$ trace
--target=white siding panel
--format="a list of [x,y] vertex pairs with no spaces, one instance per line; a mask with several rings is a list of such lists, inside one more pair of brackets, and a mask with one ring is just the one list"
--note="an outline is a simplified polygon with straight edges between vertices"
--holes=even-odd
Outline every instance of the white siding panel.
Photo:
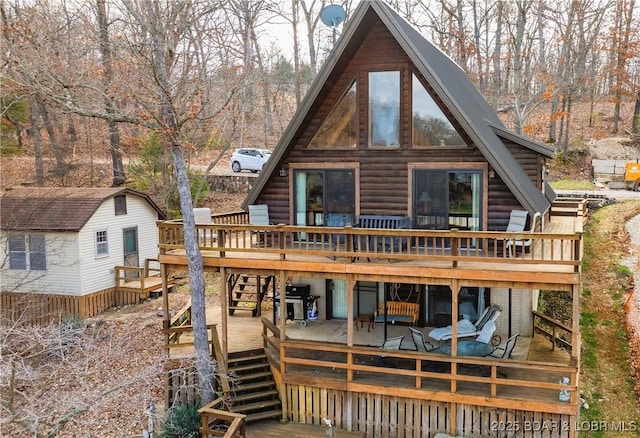
[[[15,292],[42,293],[72,295],[80,295],[80,272],[78,233],[45,233],[46,245],[46,271],[3,270],[0,276],[0,286],[2,291]],[[3,235],[2,241],[7,242]]]
[[[511,334],[520,333],[521,336],[531,336],[532,304],[532,296],[535,292],[529,289],[511,289]],[[509,289],[505,289],[491,288],[491,302],[503,306],[503,311],[496,322],[497,331],[503,338],[509,334]]]
[[[115,266],[124,265],[123,229],[137,227],[138,233],[139,257],[141,266],[146,258],[158,258],[158,236],[156,224],[157,212],[142,198],[135,196],[127,195],[127,215],[115,215],[115,208],[113,198],[106,200],[80,232],[81,290],[83,295],[115,286]],[[96,258],[95,239],[95,232],[106,229],[108,234],[109,256]]]

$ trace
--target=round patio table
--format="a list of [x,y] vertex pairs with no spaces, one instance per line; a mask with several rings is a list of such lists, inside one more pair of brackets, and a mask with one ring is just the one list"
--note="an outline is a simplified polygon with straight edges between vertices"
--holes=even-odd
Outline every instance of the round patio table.
[[[471,340],[462,340],[457,342],[457,356],[477,356],[482,357],[490,355],[493,351],[493,347],[489,345],[482,342]],[[446,344],[441,345],[438,349],[440,352],[446,355],[451,355],[451,343],[447,342]]]

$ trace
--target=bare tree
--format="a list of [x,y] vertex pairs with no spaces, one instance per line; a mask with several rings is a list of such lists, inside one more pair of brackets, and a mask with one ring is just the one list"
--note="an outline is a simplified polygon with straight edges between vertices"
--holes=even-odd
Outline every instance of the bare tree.
[[[161,4],[152,0],[125,0],[126,11],[133,19],[130,23],[129,31],[136,36],[136,40],[144,54],[141,59],[147,63],[140,64],[141,71],[149,73],[145,77],[147,86],[159,103],[153,116],[164,145],[171,153],[184,225],[185,247],[188,263],[195,351],[195,365],[199,375],[200,395],[204,404],[211,402],[215,395],[215,376],[213,362],[209,352],[204,297],[205,288],[201,255],[196,237],[189,178],[183,152],[185,146],[183,138],[189,121],[198,114],[200,93],[207,93],[203,88],[207,78],[199,75],[208,72],[192,62],[191,43],[192,29],[199,26],[205,16],[214,13],[218,5],[208,2],[193,1]],[[153,101],[145,101],[145,105],[151,105]]]
[[123,166],[122,155],[120,145],[120,135],[116,121],[112,116],[115,112],[114,108],[116,104],[110,97],[109,88],[113,79],[113,74],[111,50],[109,39],[107,11],[106,12],[105,0],[97,0],[97,20],[98,22],[101,58],[103,69],[103,84],[105,89],[103,93],[105,101],[105,110],[107,114],[112,115],[107,120],[109,131],[109,136],[112,162],[113,178],[112,186],[120,186],[126,182],[126,178]]

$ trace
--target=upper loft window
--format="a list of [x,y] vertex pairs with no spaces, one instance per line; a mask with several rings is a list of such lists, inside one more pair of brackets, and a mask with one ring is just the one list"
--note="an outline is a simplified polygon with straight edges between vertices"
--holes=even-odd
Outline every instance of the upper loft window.
[[114,197],[115,209],[115,215],[125,215],[127,214],[127,210],[126,197],[125,195],[118,195]]
[[369,72],[368,78],[369,86],[369,143],[370,147],[381,148],[400,148],[400,117],[401,113],[400,90],[401,78],[400,71],[385,71],[383,72]]
[[449,146],[454,145],[460,146],[465,144],[463,140],[454,127],[433,99],[415,74],[412,76],[412,113],[413,135],[413,147]]
[[357,130],[356,105],[357,85],[354,81],[337,103],[323,122],[318,131],[309,144],[310,148],[355,148],[357,145]]

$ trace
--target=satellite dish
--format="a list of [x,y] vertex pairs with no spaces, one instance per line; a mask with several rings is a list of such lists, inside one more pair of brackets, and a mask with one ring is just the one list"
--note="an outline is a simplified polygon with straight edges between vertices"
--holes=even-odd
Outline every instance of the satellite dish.
[[322,22],[326,25],[331,27],[335,29],[337,26],[345,20],[346,14],[344,10],[340,5],[330,4],[322,9],[320,13],[320,17]]

